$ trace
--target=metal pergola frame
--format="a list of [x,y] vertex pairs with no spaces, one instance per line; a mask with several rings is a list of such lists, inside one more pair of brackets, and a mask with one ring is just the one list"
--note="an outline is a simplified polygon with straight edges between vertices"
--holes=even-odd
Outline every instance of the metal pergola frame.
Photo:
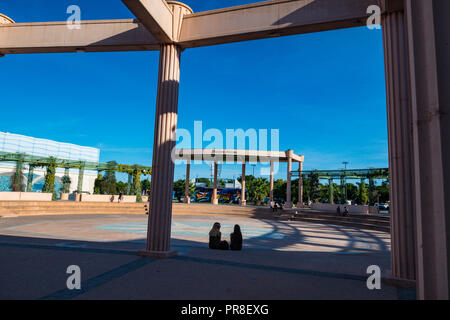
[[79,174],[77,191],[81,193],[84,171],[85,170],[94,170],[98,172],[112,170],[116,172],[127,173],[129,177],[128,182],[131,183],[131,178],[136,179],[140,177],[140,175],[151,175],[151,166],[135,165],[119,164],[111,162],[107,163],[83,161],[75,160],[61,159],[54,157],[42,157],[21,153],[16,153],[0,152],[0,162],[11,162],[16,163],[16,167],[22,167],[25,163],[29,168],[29,174],[26,191],[30,192],[32,188],[32,179],[30,179],[30,172],[32,174],[35,167],[47,167],[52,165],[56,168],[65,168],[67,173],[71,169],[79,169]]

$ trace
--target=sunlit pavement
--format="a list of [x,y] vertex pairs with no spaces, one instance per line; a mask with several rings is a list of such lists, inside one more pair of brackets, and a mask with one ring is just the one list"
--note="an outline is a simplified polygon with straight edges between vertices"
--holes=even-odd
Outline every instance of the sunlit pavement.
[[[385,275],[390,268],[390,247],[389,234],[384,232],[358,229],[349,227],[233,216],[174,216],[172,223],[172,247],[180,253],[174,258],[160,260],[137,257],[137,251],[144,248],[147,226],[147,215],[61,215],[57,216],[36,216],[9,218],[0,218],[0,298],[5,299],[414,299],[415,290],[398,288],[382,283],[381,290],[369,290],[366,283],[368,266],[377,264]],[[235,223],[240,225],[244,236],[244,251],[216,251],[208,249],[208,232],[215,221],[222,223],[222,238],[227,241]],[[81,269],[81,290],[67,290],[66,285],[67,275],[66,270],[69,265],[78,265]]]

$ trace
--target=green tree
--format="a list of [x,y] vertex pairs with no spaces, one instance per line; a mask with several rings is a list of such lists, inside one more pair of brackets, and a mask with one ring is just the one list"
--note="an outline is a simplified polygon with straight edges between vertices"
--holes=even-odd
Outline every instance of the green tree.
[[323,202],[329,202],[329,188],[328,184],[324,185],[323,184],[319,184],[320,194],[320,201]]
[[369,179],[368,195],[369,199],[369,203],[372,207],[377,201],[377,197],[378,193],[375,186],[374,181],[373,179]]
[[[176,181],[175,180],[173,189],[175,192],[175,197],[180,201],[183,196],[184,198],[185,194],[185,186],[186,180],[184,179],[180,179]],[[189,185],[189,196],[192,196],[194,193],[196,188],[195,183],[190,182]]]
[[117,193],[116,184],[115,170],[114,169],[116,164],[118,164],[114,161],[109,161],[111,162],[107,162],[107,169],[105,174],[102,178],[101,183],[101,189],[100,193],[102,194],[106,194],[113,195]]
[[116,182],[116,190],[119,194],[120,193],[126,194],[128,187],[128,183],[122,182],[123,181],[120,181]]
[[339,185],[335,183],[333,183],[333,196],[335,203],[341,202],[340,201],[342,197],[342,191]]
[[151,190],[151,184],[150,180],[146,179],[147,180],[143,180],[141,184],[142,190],[144,190],[147,194],[147,191]]
[[49,160],[49,164],[48,162],[45,178],[45,182],[43,187],[42,192],[47,193],[52,193],[52,199],[54,200],[56,199],[55,182],[56,163],[56,159],[54,157],[50,157]]
[[185,187],[185,179],[180,179],[176,181],[175,180],[173,187],[173,189],[175,193],[175,197],[179,200],[184,195]]
[[102,188],[102,175],[100,174],[99,173],[96,179],[95,178],[94,187],[94,194],[101,194]]
[[211,182],[210,179],[206,178],[198,178],[195,180],[199,183],[205,183],[206,185],[206,187],[210,187],[211,186]]
[[251,178],[248,184],[247,191],[248,189],[249,198],[253,199],[254,202],[255,200],[256,205],[260,205],[261,203],[268,194],[270,189],[270,185],[268,180],[262,177],[258,178],[254,178],[253,176],[249,176],[253,178]]
[[61,179],[62,181],[62,186],[60,190],[63,193],[69,193],[71,181],[71,179],[68,175],[64,175]]
[[319,176],[317,172],[312,172],[309,177],[310,195],[309,197],[311,201],[315,203],[319,201],[321,196],[320,191]]
[[[384,181],[380,187],[379,185],[376,189],[379,196],[379,202],[382,203],[388,203],[390,199],[390,194],[389,196],[390,188],[389,183],[388,181]],[[378,200],[377,201],[378,203]]]
[[141,178],[141,171],[139,171],[136,167],[133,172],[133,192],[136,196],[136,202],[142,202],[142,194],[140,176]]
[[347,200],[353,201],[357,201],[359,193],[358,192],[358,187],[351,183],[346,183],[347,191]]
[[366,186],[364,181],[361,181],[359,184],[357,202],[361,205],[366,205],[368,201],[368,194]]
[[281,179],[278,179],[274,181],[274,198],[282,199],[286,199],[286,189],[287,183],[285,180]]
[[17,160],[15,174],[11,176],[11,187],[12,191],[18,192],[22,192],[25,190],[25,186],[22,182],[22,170],[23,162],[19,160],[18,162]]

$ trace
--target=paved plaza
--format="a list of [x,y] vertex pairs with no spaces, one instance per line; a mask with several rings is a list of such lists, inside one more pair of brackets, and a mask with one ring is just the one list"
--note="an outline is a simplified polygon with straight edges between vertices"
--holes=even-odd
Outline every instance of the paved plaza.
[[[148,219],[146,215],[49,215],[6,218],[0,218],[0,280],[1,286],[0,299],[415,299],[415,291],[391,286],[383,282],[381,290],[368,290],[366,284],[368,265],[379,265],[384,275],[390,268],[390,236],[385,232],[303,222],[230,215],[174,215],[172,223],[172,247],[180,253],[174,258],[157,260],[137,256],[137,251],[144,248]],[[215,221],[222,223],[222,237],[228,240],[234,224],[240,224],[244,237],[244,251],[215,251],[208,249],[208,232]],[[81,269],[81,290],[67,290],[66,285],[67,276],[66,270],[69,265],[78,265]]]

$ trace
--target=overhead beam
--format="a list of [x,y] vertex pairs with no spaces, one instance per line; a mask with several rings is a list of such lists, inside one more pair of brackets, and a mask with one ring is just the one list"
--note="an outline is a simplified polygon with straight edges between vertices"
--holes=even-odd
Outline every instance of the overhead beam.
[[380,5],[380,0],[274,0],[215,10],[196,13],[184,17],[180,38],[180,45],[185,48],[206,46],[210,45],[267,38],[288,35],[308,33],[360,26],[365,25],[368,17],[367,10],[370,5]]
[[169,43],[173,42],[173,15],[171,10],[165,0],[122,0],[122,1],[147,29],[152,35],[162,43]]
[[122,51],[130,51],[159,50],[159,43],[146,29],[142,24],[133,19],[119,20],[81,21],[80,29],[69,29],[66,22],[23,23],[5,24],[0,26],[0,54],[37,53],[52,53],[84,51],[89,52]]

